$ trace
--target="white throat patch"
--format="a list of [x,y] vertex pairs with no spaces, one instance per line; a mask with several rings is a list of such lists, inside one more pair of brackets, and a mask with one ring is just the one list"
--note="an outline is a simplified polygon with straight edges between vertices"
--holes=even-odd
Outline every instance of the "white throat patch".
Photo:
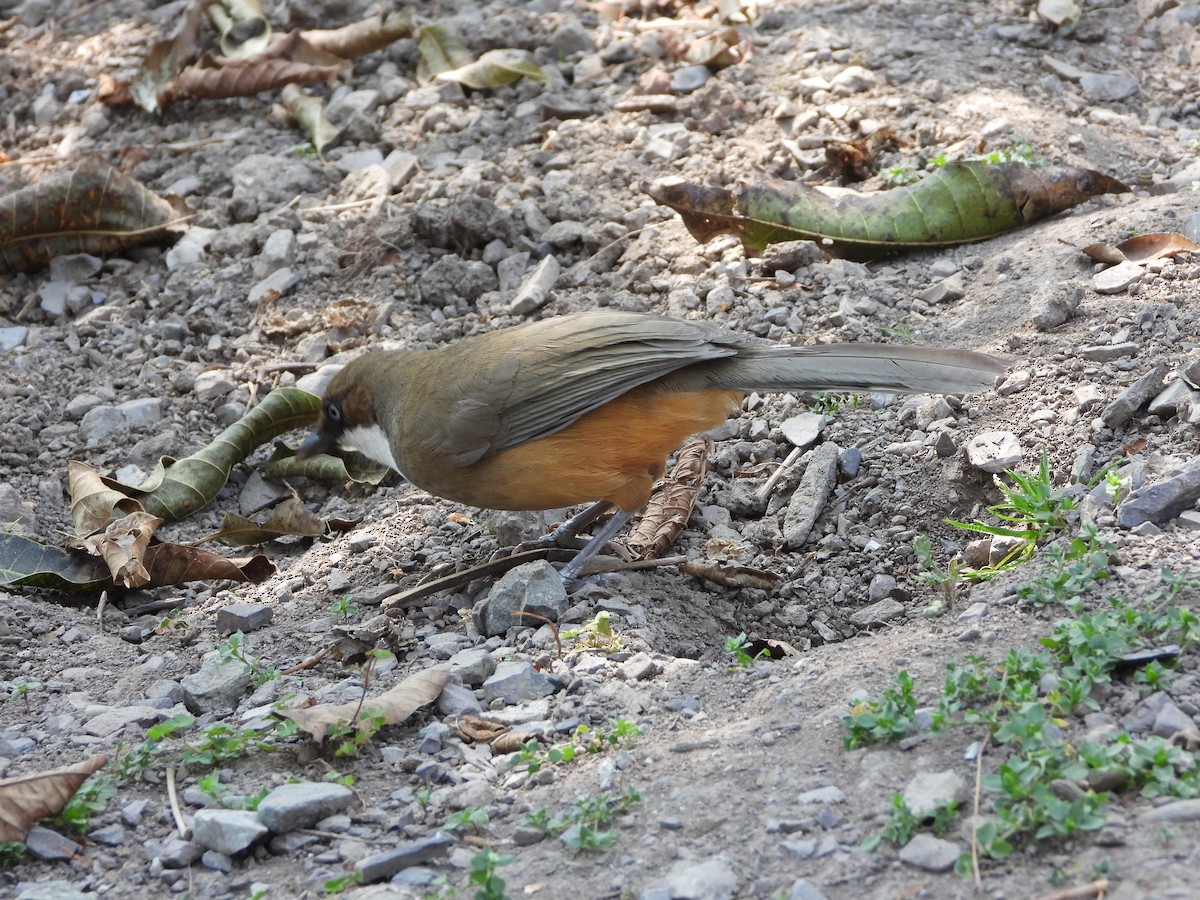
[[345,430],[342,434],[340,440],[340,445],[345,449],[356,451],[375,461],[388,466],[399,472],[399,468],[392,454],[390,446],[385,434],[377,424],[367,427],[357,427]]

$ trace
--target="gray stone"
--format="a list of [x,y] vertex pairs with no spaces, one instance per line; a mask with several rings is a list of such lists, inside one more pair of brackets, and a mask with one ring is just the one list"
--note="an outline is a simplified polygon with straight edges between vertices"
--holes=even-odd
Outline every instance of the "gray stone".
[[25,845],[29,854],[36,859],[49,862],[64,862],[80,858],[82,847],[77,843],[43,826],[34,824],[25,837]]
[[202,809],[196,812],[193,822],[193,841],[204,848],[230,855],[241,853],[268,834],[268,828],[259,819],[256,813],[242,810]]
[[779,427],[785,438],[798,448],[805,449],[816,442],[822,430],[829,420],[825,415],[809,412],[803,412],[780,421]]
[[1103,394],[1099,388],[1093,384],[1084,384],[1074,389],[1074,395],[1077,409],[1085,411],[1103,401]]
[[797,549],[803,546],[835,485],[840,447],[831,441],[815,447],[809,454],[809,459],[800,483],[790,498],[784,514],[783,534],[786,545],[789,549]]
[[186,868],[199,860],[204,851],[204,847],[194,841],[190,841],[174,838],[167,843],[159,854],[159,858],[163,866],[168,869],[175,869]]
[[455,843],[454,839],[443,833],[439,832],[432,835],[364,858],[355,863],[355,871],[361,873],[363,883],[372,883],[388,878],[404,869],[444,857]]
[[844,97],[868,90],[878,84],[878,77],[871,71],[859,65],[851,65],[830,79],[830,89],[835,95]]
[[[663,878],[650,890],[666,891],[660,895],[673,900],[732,900],[738,887],[738,879],[728,859],[722,855],[704,861],[692,860],[680,860],[674,863]],[[659,895],[643,894],[643,898]]]
[[1098,294],[1107,295],[1123,293],[1133,285],[1141,281],[1145,276],[1145,271],[1139,264],[1126,260],[1118,264],[1102,270],[1094,275],[1092,281],[1092,287]]
[[1114,344],[1104,344],[1085,346],[1079,352],[1080,356],[1091,361],[1104,362],[1135,356],[1139,348],[1137,344],[1130,342],[1123,342]]
[[965,289],[962,274],[954,274],[932,285],[921,293],[920,299],[929,304],[947,303],[956,301],[965,296]]
[[216,616],[216,625],[218,633],[225,635],[240,631],[246,633],[262,628],[269,624],[273,618],[273,608],[265,604],[257,603],[233,603],[219,609]]
[[162,399],[155,397],[146,397],[129,400],[121,403],[117,407],[121,413],[128,428],[133,429],[143,429],[160,428],[162,424],[163,412]]
[[0,353],[13,350],[25,343],[28,336],[28,328],[24,326],[10,326],[0,328]]
[[97,828],[88,832],[88,838],[96,843],[107,846],[119,846],[124,845],[126,833],[125,828],[118,824],[112,824]]
[[945,872],[953,868],[962,851],[958,844],[924,833],[919,833],[898,853],[900,860],[919,869],[932,872]]
[[904,604],[889,597],[856,611],[849,616],[849,622],[857,627],[865,627],[875,624],[882,624],[902,616],[905,611]]
[[439,713],[444,716],[460,716],[466,714],[477,714],[483,711],[482,704],[471,688],[452,682],[447,682],[436,702]]
[[822,787],[803,792],[797,797],[797,803],[807,805],[815,804],[842,803],[846,802],[846,796],[842,790],[834,785],[828,785]]
[[1160,737],[1169,739],[1182,732],[1196,731],[1197,727],[1195,721],[1185,713],[1172,701],[1168,699],[1156,714],[1153,726],[1152,733]]
[[870,602],[877,603],[882,600],[889,598],[897,588],[897,582],[895,577],[884,573],[881,573],[874,576],[871,581],[868,590],[868,598]]
[[495,673],[482,684],[486,701],[500,700],[509,706],[550,695],[555,690],[551,681],[528,662],[508,661],[499,664]]
[[1009,431],[992,431],[977,435],[969,440],[964,448],[968,464],[984,472],[998,474],[1014,467],[1023,460],[1023,451],[1017,437]]
[[418,277],[418,289],[422,302],[439,306],[451,305],[456,299],[472,303],[486,292],[496,290],[498,286],[498,279],[491,267],[480,261],[465,260],[457,256],[447,255],[438,259]]
[[1140,817],[1140,822],[1150,824],[1188,822],[1200,821],[1200,799],[1185,799],[1166,803],[1162,806],[1149,810]]
[[95,900],[97,893],[83,893],[67,882],[54,880],[20,888],[15,896],[17,900]]
[[289,267],[284,267],[273,272],[257,282],[250,288],[247,294],[247,303],[253,306],[257,306],[262,303],[275,300],[285,295],[302,280],[302,273]]
[[1151,371],[1142,376],[1105,407],[1100,417],[1106,425],[1115,429],[1129,422],[1137,411],[1157,395],[1162,388],[1168,365],[1166,361],[1159,361]]
[[199,399],[207,403],[229,394],[236,388],[236,384],[227,371],[218,369],[202,372],[197,375],[193,384],[193,390]]
[[1165,479],[1146,485],[1131,492],[1117,508],[1117,521],[1122,528],[1130,528],[1144,522],[1164,523],[1193,507],[1200,498],[1200,457],[1194,459]]
[[130,724],[137,724],[146,728],[158,722],[158,710],[148,706],[133,706],[109,709],[89,719],[83,726],[83,732],[100,737],[106,737],[116,734]]
[[125,426],[125,420],[120,411],[114,406],[105,404],[93,408],[83,415],[79,428],[81,438],[89,445],[94,445],[103,441]]
[[226,659],[214,651],[204,659],[199,670],[183,677],[180,681],[183,691],[183,701],[188,710],[195,715],[231,710],[236,708],[250,681],[250,672],[248,666],[237,659]]
[[497,664],[495,659],[489,651],[483,648],[469,648],[456,652],[449,660],[451,675],[457,675],[465,685],[477,686],[481,684],[495,672]]
[[640,681],[648,679],[661,671],[661,667],[644,651],[640,651],[620,665],[616,673],[617,677],[625,681]]
[[1172,381],[1147,404],[1147,412],[1152,415],[1157,415],[1165,419],[1169,417],[1176,412],[1180,405],[1181,401],[1185,401],[1190,405],[1195,405],[1196,398],[1200,397],[1200,393],[1196,392],[1182,379],[1177,379]]
[[788,900],[828,900],[827,896],[815,885],[811,881],[802,878],[796,880],[792,885],[788,896]]
[[1100,74],[1088,73],[1081,76],[1079,82],[1086,99],[1092,102],[1117,102],[1128,98],[1137,93],[1139,89],[1137,81],[1130,77],[1122,74]]
[[208,850],[202,854],[200,862],[205,868],[226,874],[230,874],[233,870],[233,862],[230,856],[224,853],[213,850]]
[[537,620],[517,615],[518,611],[532,612],[555,622],[569,607],[567,595],[558,572],[547,561],[536,561],[519,566],[504,574],[487,595],[476,604],[473,612],[475,627],[484,636],[501,635],[513,626],[538,626]]
[[516,316],[526,315],[542,306],[550,299],[552,290],[560,275],[560,264],[554,255],[547,255],[524,280],[508,308],[508,314]]
[[340,812],[350,805],[354,798],[354,792],[342,785],[323,782],[302,782],[282,785],[272,790],[259,804],[257,814],[262,823],[273,832],[282,833],[309,827],[327,816]]
[[961,775],[951,770],[939,772],[922,772],[915,775],[904,788],[903,797],[905,803],[916,818],[921,819],[934,815],[939,807],[961,797],[965,787],[965,782]]
[[1038,330],[1044,332],[1051,331],[1073,318],[1085,294],[1082,286],[1069,283],[1042,286],[1035,289],[1030,299],[1031,320]]

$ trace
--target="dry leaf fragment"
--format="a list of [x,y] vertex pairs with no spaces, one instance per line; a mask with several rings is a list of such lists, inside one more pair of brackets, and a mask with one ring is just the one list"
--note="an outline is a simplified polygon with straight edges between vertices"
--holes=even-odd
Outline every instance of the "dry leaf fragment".
[[390,11],[382,15],[377,14],[361,21],[335,29],[306,31],[302,35],[312,46],[345,59],[356,57],[380,50],[397,40],[409,37],[414,33],[413,10],[408,9],[401,11]]
[[441,23],[424,24],[418,31],[418,49],[421,55],[417,70],[418,82],[427,83],[442,73],[463,67],[471,62],[471,57],[457,33],[448,25]]
[[326,704],[280,711],[278,715],[293,721],[303,730],[309,733],[315,741],[322,742],[331,726],[348,724],[357,716],[356,727],[370,727],[375,716],[381,715],[385,724],[392,725],[401,723],[420,707],[434,701],[441,693],[449,674],[450,665],[442,664],[414,673],[382,695],[342,704]]
[[319,154],[336,142],[340,135],[340,130],[329,121],[324,112],[324,101],[319,97],[306,95],[297,84],[287,84],[281,92],[281,102],[293,119],[305,130],[315,150]]
[[220,36],[220,46],[223,54],[232,59],[246,59],[263,52],[271,41],[271,28],[257,0],[220,0],[207,8],[208,17]]
[[72,253],[104,255],[129,247],[161,239],[187,217],[187,210],[175,206],[146,189],[141,183],[98,160],[87,158],[70,170],[56,172],[27,187],[0,198],[0,274],[32,270],[48,263],[51,258]]
[[138,501],[104,484],[99,473],[88,464],[71,459],[68,463],[68,491],[71,501],[71,512],[77,536],[90,535],[103,528],[117,509],[127,514],[143,509]]
[[259,58],[219,64],[216,57],[205,55],[198,64],[184,69],[159,95],[160,106],[164,107],[174,100],[182,98],[223,99],[250,95],[283,87],[288,84],[321,81],[331,83],[341,77],[339,68],[331,66],[318,66],[286,59],[274,58]]
[[637,559],[648,559],[659,555],[671,545],[686,526],[699,494],[708,466],[708,459],[712,446],[711,440],[701,439],[691,442],[679,451],[671,472],[655,486],[654,492],[642,516],[629,533],[626,544]]
[[90,553],[103,559],[108,567],[115,585],[131,589],[141,587],[150,582],[152,576],[143,562],[155,530],[164,523],[163,519],[142,511],[135,511],[110,524],[103,533],[88,538],[83,541],[83,547]]
[[681,571],[726,587],[771,590],[781,581],[780,576],[764,570],[733,564],[724,564],[711,561],[690,560],[680,565]]
[[530,739],[541,740],[541,736],[530,732],[519,732],[511,731],[497,737],[489,744],[494,755],[501,755],[519,752]]
[[106,756],[94,756],[82,762],[52,770],[0,780],[0,842],[23,842],[30,828],[40,819],[58,815],[85,781],[106,763]]
[[465,741],[472,743],[489,743],[512,730],[509,726],[487,720],[471,714],[464,714],[458,721],[455,727],[458,734]]
[[1083,247],[1081,252],[1098,261],[1109,264],[1117,264],[1124,261],[1139,263],[1170,257],[1183,253],[1200,251],[1200,246],[1183,235],[1176,232],[1155,232],[1137,235],[1114,246],[1100,242]]
[[548,78],[543,70],[535,64],[527,51],[506,48],[493,50],[483,54],[478,60],[451,70],[440,72],[435,77],[440,80],[454,81],[473,89],[486,89],[504,86],[524,77],[537,82],[546,82]]

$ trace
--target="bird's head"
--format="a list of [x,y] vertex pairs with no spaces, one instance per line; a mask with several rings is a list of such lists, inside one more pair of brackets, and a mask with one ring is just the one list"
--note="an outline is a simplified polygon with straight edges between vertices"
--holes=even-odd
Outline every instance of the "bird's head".
[[297,458],[304,459],[319,453],[335,453],[339,450],[358,451],[372,460],[396,469],[397,465],[386,433],[380,422],[380,416],[386,414],[377,401],[378,382],[372,354],[368,353],[351,362],[335,375],[325,392],[316,428],[297,450]]

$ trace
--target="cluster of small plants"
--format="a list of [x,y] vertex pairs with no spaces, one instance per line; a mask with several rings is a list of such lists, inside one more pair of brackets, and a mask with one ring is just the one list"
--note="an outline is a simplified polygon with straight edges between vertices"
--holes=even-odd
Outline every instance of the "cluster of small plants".
[[566,815],[552,816],[545,810],[527,815],[524,822],[527,826],[541,830],[554,837],[560,837],[567,848],[575,852],[588,851],[600,852],[609,849],[616,840],[617,832],[609,827],[616,816],[623,814],[641,801],[642,797],[637,789],[631,788],[619,796],[601,795],[576,801],[572,810]]
[[517,753],[517,762],[525,764],[527,773],[532,774],[540,770],[546,763],[554,764],[569,763],[579,755],[601,753],[641,734],[642,730],[637,724],[622,718],[616,718],[603,728],[593,729],[586,725],[578,726],[567,743],[545,747],[535,738],[528,740]]

